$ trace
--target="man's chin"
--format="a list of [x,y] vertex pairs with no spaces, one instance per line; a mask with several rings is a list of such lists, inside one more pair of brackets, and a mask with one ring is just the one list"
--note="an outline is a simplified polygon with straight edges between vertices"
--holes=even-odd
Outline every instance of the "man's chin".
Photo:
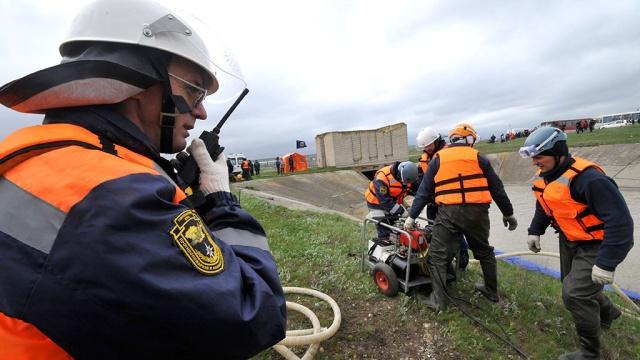
[[187,140],[183,139],[182,140],[175,142],[174,141],[172,153],[178,153],[186,149],[186,141]]

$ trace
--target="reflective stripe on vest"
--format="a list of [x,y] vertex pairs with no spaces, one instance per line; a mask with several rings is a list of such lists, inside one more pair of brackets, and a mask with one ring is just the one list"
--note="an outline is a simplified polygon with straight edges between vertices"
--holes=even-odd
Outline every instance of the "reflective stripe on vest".
[[[11,134],[0,143],[0,220],[0,231],[25,244],[46,254],[50,251],[70,209],[85,198],[93,188],[107,181],[138,173],[145,173],[162,176],[168,179],[176,189],[173,200],[177,204],[187,198],[184,193],[151,159],[120,146],[110,143],[81,127],[67,124],[53,124],[28,127]],[[30,358],[30,354],[47,354],[36,358],[65,359],[71,358],[32,324],[4,315],[0,307],[0,358]],[[98,163],[100,171],[95,170]],[[20,213],[14,210],[19,207]]]
[[[384,182],[388,189],[388,193],[387,196],[393,198],[398,203],[402,203],[407,191],[400,181],[397,181],[392,174],[392,165],[389,165],[380,169],[375,173],[374,178]],[[376,195],[373,181],[371,181],[368,188],[365,192],[366,201],[370,204],[375,205],[379,205],[380,203]]]
[[456,204],[474,203],[478,204],[483,203],[491,203],[492,199],[489,189],[487,180],[478,162],[478,151],[468,146],[455,146],[442,149],[436,154],[440,159],[438,172],[434,175],[435,187],[435,200],[438,205],[443,204],[451,205]]
[[419,161],[419,167],[422,171],[422,173],[426,173],[426,170],[428,166],[428,164],[430,160],[429,154],[425,152],[423,152]]
[[574,177],[589,168],[594,168],[604,174],[604,172],[599,166],[592,162],[578,157],[574,157],[575,162],[557,179],[548,184],[541,177],[534,181],[532,189],[536,198],[546,213],[552,220],[554,227],[559,228],[569,241],[604,240],[604,223],[597,217],[591,213],[587,205],[576,201],[571,197],[570,188],[570,184]]

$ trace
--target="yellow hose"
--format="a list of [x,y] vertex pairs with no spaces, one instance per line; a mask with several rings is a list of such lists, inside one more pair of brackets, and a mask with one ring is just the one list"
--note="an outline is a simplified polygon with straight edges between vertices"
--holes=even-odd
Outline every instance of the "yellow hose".
[[[304,306],[296,303],[287,301],[287,309],[300,312],[311,320],[312,329],[290,330],[286,332],[286,338],[272,347],[287,360],[308,360],[313,359],[319,348],[320,342],[328,339],[334,335],[340,327],[341,321],[341,313],[338,305],[332,298],[325,294],[316,290],[306,288],[294,287],[284,287],[284,293],[289,294],[297,294],[313,296],[327,302],[332,308],[334,318],[330,328],[322,328],[317,316],[311,310]],[[301,345],[310,345],[301,359],[286,346],[299,346]]]

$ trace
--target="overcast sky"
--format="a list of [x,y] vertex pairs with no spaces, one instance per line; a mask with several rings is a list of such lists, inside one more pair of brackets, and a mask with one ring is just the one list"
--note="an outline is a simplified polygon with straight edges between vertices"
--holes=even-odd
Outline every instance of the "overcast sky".
[[[221,142],[229,152],[243,152],[250,158],[271,157],[295,150],[295,140],[305,140],[309,146],[303,153],[314,153],[314,136],[324,132],[375,128],[399,122],[407,123],[410,144],[415,144],[415,136],[422,127],[432,126],[445,133],[458,121],[469,121],[485,139],[510,127],[533,127],[545,120],[580,118],[637,110],[640,106],[640,1],[344,1],[215,1],[167,0],[189,9],[217,29],[238,61],[251,92],[222,129]],[[0,82],[4,83],[59,62],[58,46],[77,9],[89,1],[75,0],[0,0],[0,48],[2,59]],[[19,114],[2,107],[0,111],[0,138],[21,126],[39,123],[41,116]],[[208,126],[212,127],[221,112],[211,108]],[[197,134],[206,124],[194,129]]]

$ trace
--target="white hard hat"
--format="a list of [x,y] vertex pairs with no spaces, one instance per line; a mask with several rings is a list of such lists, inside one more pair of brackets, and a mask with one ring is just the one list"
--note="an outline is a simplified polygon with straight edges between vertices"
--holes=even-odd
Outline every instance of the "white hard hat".
[[[163,56],[176,55],[188,60],[200,67],[212,80],[206,85],[209,94],[216,93],[206,100],[214,99],[221,102],[236,98],[246,86],[236,62],[228,51],[211,30],[195,17],[171,11],[157,2],[146,0],[97,0],[81,10],[71,24],[68,35],[60,46],[60,52],[63,57],[61,64],[31,74],[7,84],[0,89],[0,102],[15,110],[25,112],[42,112],[52,108],[118,103],[158,82],[162,82],[166,77],[154,62],[152,49]],[[145,49],[152,54],[140,55]]]
[[418,134],[416,138],[417,146],[420,148],[424,148],[431,144],[435,141],[440,137],[440,134],[434,129],[430,127],[426,127],[421,130]]
[[85,8],[77,14],[70,27],[67,36],[60,46],[60,52],[62,56],[66,56],[66,49],[76,42],[103,42],[129,44],[149,47],[165,51],[180,56],[193,62],[198,65],[209,74],[213,81],[208,91],[213,92],[217,89],[216,73],[218,69],[214,63],[203,40],[193,27],[177,14],[156,2],[144,0],[98,0]]

